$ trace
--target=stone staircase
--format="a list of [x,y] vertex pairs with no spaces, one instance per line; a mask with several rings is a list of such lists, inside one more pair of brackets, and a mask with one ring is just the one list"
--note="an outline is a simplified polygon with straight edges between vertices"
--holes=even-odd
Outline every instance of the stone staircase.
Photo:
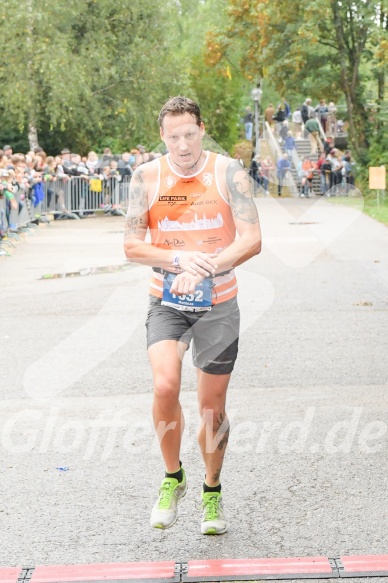
[[[260,143],[260,155],[262,160],[268,156],[271,160],[276,168],[276,161],[273,156],[266,140],[261,138]],[[276,169],[272,174],[272,178],[269,183],[269,194],[277,198],[277,188]],[[295,196],[291,190],[287,185],[284,185],[282,191],[282,195],[287,197]],[[262,192],[258,193],[262,195]]]

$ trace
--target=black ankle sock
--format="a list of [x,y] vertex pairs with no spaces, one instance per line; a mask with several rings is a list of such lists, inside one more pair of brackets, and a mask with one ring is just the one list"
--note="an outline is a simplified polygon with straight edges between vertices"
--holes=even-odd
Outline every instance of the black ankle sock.
[[178,480],[178,482],[181,482],[183,478],[182,466],[182,462],[180,462],[180,468],[177,472],[173,473],[171,473],[165,472],[165,477],[168,478],[173,478]]
[[221,482],[219,485],[215,486],[208,486],[204,481],[203,487],[203,491],[204,493],[209,492],[221,492]]

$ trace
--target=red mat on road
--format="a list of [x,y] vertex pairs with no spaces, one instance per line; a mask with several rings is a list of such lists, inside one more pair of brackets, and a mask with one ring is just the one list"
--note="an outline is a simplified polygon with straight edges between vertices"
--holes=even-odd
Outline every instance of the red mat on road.
[[334,573],[327,557],[314,557],[298,558],[281,558],[245,559],[233,560],[229,559],[202,561],[189,561],[187,575],[184,575],[182,580],[185,582],[207,580],[211,581],[233,579],[237,580],[239,576],[242,577],[253,576],[259,578],[263,578],[272,576],[293,575],[296,579],[300,575],[312,574],[316,577],[322,576],[329,577]]
[[340,572],[342,577],[346,576],[348,577],[353,576],[358,577],[362,572],[366,576],[388,576],[388,555],[368,555],[364,556],[341,556],[340,558],[342,565],[344,568],[344,572]]
[[355,555],[333,558],[319,557],[272,558],[250,559],[234,559],[200,560],[178,563],[174,561],[107,564],[92,564],[32,567],[28,569],[17,567],[10,568],[0,567],[0,583],[133,583],[179,583],[245,581],[260,579],[321,579],[363,577],[388,577],[388,555],[370,555],[360,556]]
[[120,580],[149,581],[180,581],[174,577],[175,561],[167,562],[150,562],[107,564],[75,565],[55,566],[37,566],[32,575],[31,583],[50,583],[92,581]]
[[16,583],[20,574],[22,570],[21,567],[17,567],[9,568],[0,567],[0,583]]

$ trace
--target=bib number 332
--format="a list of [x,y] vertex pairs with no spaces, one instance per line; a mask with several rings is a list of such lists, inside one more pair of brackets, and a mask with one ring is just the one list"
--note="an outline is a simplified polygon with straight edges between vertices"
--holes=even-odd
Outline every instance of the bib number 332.
[[212,302],[212,282],[211,278],[206,278],[196,286],[195,291],[189,294],[179,295],[170,292],[171,286],[176,276],[173,274],[165,274],[163,281],[163,292],[162,305],[167,305],[180,310],[195,311],[211,310]]

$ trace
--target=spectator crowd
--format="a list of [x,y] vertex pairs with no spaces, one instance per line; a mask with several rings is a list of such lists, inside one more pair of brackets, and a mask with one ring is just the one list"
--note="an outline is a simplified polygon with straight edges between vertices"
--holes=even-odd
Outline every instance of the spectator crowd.
[[140,165],[151,160],[160,154],[151,153],[146,151],[145,147],[139,144],[136,148],[118,155],[113,155],[110,148],[105,148],[102,155],[98,156],[96,152],[90,151],[85,157],[64,148],[58,156],[48,156],[42,148],[38,147],[26,153],[14,153],[11,145],[5,145],[0,151],[0,201],[6,201],[0,208],[0,237],[4,237],[7,228],[16,228],[17,220],[26,204],[28,208],[37,207],[46,196],[47,209],[53,206],[53,210],[59,210],[64,208],[64,203],[59,193],[70,187],[71,195],[74,203],[76,192],[75,184],[82,183],[81,196],[85,196],[85,191],[94,193],[94,203],[106,210],[112,207],[112,194],[116,186],[122,181],[129,182],[134,170]]
[[324,132],[335,136],[344,133],[344,121],[338,118],[338,109],[334,102],[327,104],[325,99],[321,99],[317,105],[313,106],[311,98],[307,98],[301,106],[299,106],[292,112],[289,104],[284,97],[275,109],[271,102],[264,112],[265,120],[272,126],[276,123],[282,123],[287,120],[297,124],[304,125],[308,120],[313,119],[319,120]]
[[[355,163],[349,150],[342,152],[335,148],[335,137],[344,133],[344,121],[337,119],[337,108],[333,101],[327,105],[325,99],[321,99],[314,108],[310,98],[306,98],[303,104],[292,112],[291,108],[286,99],[282,98],[276,109],[271,102],[264,111],[264,116],[281,147],[283,154],[278,159],[275,165],[269,166],[269,158],[262,160],[259,155],[253,155],[249,172],[259,186],[268,191],[268,173],[272,172],[273,182],[277,183],[277,195],[281,195],[286,176],[291,170],[294,162],[299,185],[299,193],[301,197],[310,197],[313,193],[313,182],[314,176],[319,175],[320,194],[328,196],[337,194],[342,183],[354,185],[355,173]],[[303,155],[298,152],[298,141],[308,139],[310,143],[310,150],[308,155]]]
[[[26,153],[14,153],[11,145],[4,145],[0,152],[0,204],[0,237],[4,237],[7,229],[14,229],[25,205],[29,210],[45,200],[47,209],[60,211],[65,209],[64,192],[70,192],[68,203],[72,209],[85,208],[85,199],[89,198],[86,206],[103,209],[113,214],[117,213],[117,200],[113,202],[112,195],[118,185],[129,182],[134,171],[137,167],[161,155],[147,150],[140,144],[135,148],[118,155],[112,154],[111,148],[105,148],[101,156],[91,150],[85,157],[64,148],[58,156],[48,156],[40,146]],[[354,163],[349,150],[343,155],[334,148],[334,136],[344,131],[343,121],[337,119],[337,108],[332,101],[327,105],[323,98],[314,108],[309,97],[294,112],[284,97],[276,108],[270,103],[264,112],[265,119],[276,133],[284,153],[274,166],[270,157],[253,156],[249,173],[258,185],[268,194],[270,181],[277,182],[279,196],[287,173],[291,168],[293,153],[297,148],[297,141],[303,137],[309,137],[311,145],[311,156],[300,157],[297,169],[301,196],[311,196],[314,172],[320,175],[321,194],[325,194],[342,182],[354,184]],[[246,139],[252,139],[253,127],[253,115],[248,105],[243,118]],[[328,136],[323,144],[320,140],[320,125]],[[318,150],[320,154],[319,160],[315,160]]]

